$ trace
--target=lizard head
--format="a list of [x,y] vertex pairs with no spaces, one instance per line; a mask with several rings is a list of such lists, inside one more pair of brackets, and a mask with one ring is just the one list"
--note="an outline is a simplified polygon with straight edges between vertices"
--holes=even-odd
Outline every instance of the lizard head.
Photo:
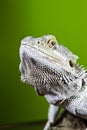
[[29,47],[34,48],[35,48],[35,50],[41,51],[41,52],[46,54],[47,55],[52,56],[57,58],[59,56],[65,60],[65,61],[69,61],[70,60],[75,63],[77,62],[75,61],[79,58],[71,52],[65,47],[59,44],[56,39],[55,36],[51,35],[47,35],[37,38],[31,37],[33,36],[25,37],[21,42],[21,46],[23,46],[27,48]]
[[[34,78],[34,72],[36,75],[37,68],[42,69],[43,67],[41,66],[48,66],[49,68],[51,67],[57,69],[55,68],[60,69],[62,68],[68,71],[69,72],[74,71],[72,70],[71,69],[75,63],[78,57],[71,52],[65,47],[59,44],[56,39],[55,36],[51,35],[46,35],[38,38],[31,37],[33,36],[26,37],[21,41],[20,52],[20,57],[21,61],[20,65],[19,69],[20,67],[21,77],[22,81],[30,83],[30,82],[32,79],[33,76]],[[38,73],[37,76],[42,74]],[[31,79],[28,78],[30,77]],[[37,74],[38,72],[39,72],[38,70]],[[31,84],[33,84],[32,82]]]

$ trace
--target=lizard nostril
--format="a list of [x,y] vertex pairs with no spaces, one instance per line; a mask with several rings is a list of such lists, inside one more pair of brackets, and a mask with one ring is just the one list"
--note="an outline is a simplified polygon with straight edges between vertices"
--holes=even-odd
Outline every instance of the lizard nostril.
[[40,44],[39,40],[37,43]]

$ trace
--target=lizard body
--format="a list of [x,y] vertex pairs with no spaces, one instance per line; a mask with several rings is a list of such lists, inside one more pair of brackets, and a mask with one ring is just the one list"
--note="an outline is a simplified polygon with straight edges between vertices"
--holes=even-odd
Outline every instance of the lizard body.
[[85,70],[76,63],[78,58],[78,57],[71,52],[65,47],[59,44],[56,39],[53,35],[46,35],[44,36],[39,38],[29,37],[24,38],[21,42],[20,51],[20,56],[21,62],[20,64],[21,80],[33,86],[39,95],[43,95],[51,105],[50,106],[48,117],[48,121],[44,130],[47,130],[51,125],[53,123],[57,120],[56,116],[59,109],[59,107],[63,106],[64,108],[73,114],[79,116],[83,118],[87,118],[87,102],[86,104],[87,96],[87,75],[86,70]]

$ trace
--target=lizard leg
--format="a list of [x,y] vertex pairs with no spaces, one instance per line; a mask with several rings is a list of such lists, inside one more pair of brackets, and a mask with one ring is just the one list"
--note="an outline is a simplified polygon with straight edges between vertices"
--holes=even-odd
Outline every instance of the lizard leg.
[[76,109],[76,115],[81,117],[85,119],[87,119],[87,97],[86,99],[84,98],[83,100]]
[[87,119],[87,97],[83,95],[85,94],[83,93],[81,93],[81,96],[74,97],[76,98],[74,100],[72,96],[72,100],[73,99],[66,107],[67,110],[77,116],[81,117],[85,119]]
[[83,118],[87,119],[87,109],[83,108],[77,108],[76,111],[76,115]]
[[57,120],[59,108],[58,106],[50,105],[48,115],[48,120],[44,129],[44,130],[48,130],[48,128],[50,128]]

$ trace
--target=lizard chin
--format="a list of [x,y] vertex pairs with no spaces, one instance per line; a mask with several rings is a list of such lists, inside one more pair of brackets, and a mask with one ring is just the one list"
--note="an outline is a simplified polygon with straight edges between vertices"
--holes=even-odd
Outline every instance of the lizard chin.
[[34,71],[33,73],[33,69],[36,69],[35,65],[36,67],[36,63],[37,64],[35,59],[33,58],[35,54],[34,49],[31,50],[33,50],[30,54],[30,50],[31,48],[29,46],[25,45],[21,45],[20,48],[20,57],[21,63],[20,61],[19,69],[21,73],[21,81],[30,85],[34,87],[35,87],[36,82],[38,82],[37,79],[34,79],[35,75],[37,77],[35,73]]
[[30,72],[29,62],[29,58],[23,45],[21,45],[20,50],[19,54],[20,52],[20,57],[21,63],[20,61],[19,69],[21,73],[21,81],[25,83],[29,83],[28,78],[29,73],[28,75],[29,71]]

